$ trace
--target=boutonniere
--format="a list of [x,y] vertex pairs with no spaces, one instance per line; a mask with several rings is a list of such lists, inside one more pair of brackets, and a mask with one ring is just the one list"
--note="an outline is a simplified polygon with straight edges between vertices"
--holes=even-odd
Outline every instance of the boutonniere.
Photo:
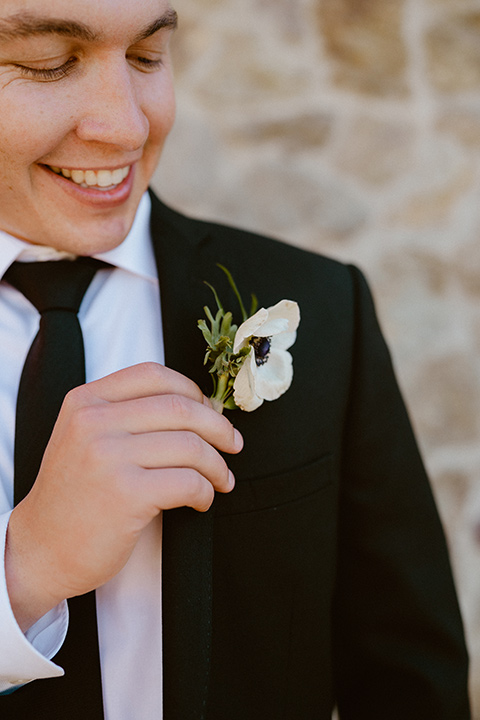
[[241,296],[230,272],[223,265],[217,265],[223,270],[238,301],[243,320],[239,327],[234,323],[231,311],[226,312],[214,287],[206,282],[213,294],[217,305],[215,316],[206,305],[204,311],[209,324],[203,319],[197,322],[207,344],[204,365],[211,364],[210,371],[213,382],[212,405],[221,414],[224,408],[229,409],[239,408],[246,411],[253,411],[266,400],[270,401],[278,398],[290,387],[293,377],[292,355],[287,351],[295,341],[300,318],[299,305],[292,300],[282,300],[272,307],[257,309],[257,298],[252,293],[250,313],[246,312]]

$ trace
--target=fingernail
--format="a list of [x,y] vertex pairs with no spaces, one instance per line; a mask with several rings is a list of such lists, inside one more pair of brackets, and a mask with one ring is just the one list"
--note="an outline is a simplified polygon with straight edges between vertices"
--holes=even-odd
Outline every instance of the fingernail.
[[229,470],[228,481],[230,490],[231,489],[233,489],[235,485],[235,478],[231,470]]
[[244,440],[243,442],[243,437],[240,432],[236,429],[234,429],[234,443],[235,449],[239,451],[243,448]]
[[204,395],[203,398],[203,404],[207,406],[208,407],[212,408],[212,404],[209,398],[208,397]]

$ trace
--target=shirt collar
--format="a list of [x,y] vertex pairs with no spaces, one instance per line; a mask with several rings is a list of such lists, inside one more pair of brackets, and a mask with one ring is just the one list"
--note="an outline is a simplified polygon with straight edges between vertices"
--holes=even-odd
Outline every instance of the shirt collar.
[[[150,225],[151,200],[149,194],[145,193],[140,202],[131,228],[125,240],[117,247],[107,252],[93,255],[97,258],[109,263],[114,266],[141,276],[152,281],[158,281],[155,259],[151,240]],[[11,264],[21,256],[21,260],[36,261],[52,260],[73,257],[72,255],[46,246],[35,245],[19,239],[5,232],[0,230],[0,279]]]

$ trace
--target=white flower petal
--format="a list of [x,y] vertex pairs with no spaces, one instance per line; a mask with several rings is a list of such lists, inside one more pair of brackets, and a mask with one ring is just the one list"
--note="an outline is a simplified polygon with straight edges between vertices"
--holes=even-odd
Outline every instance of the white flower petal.
[[268,312],[265,308],[261,308],[252,316],[239,326],[235,335],[233,351],[235,353],[239,352],[240,349],[248,343],[248,339],[252,336],[257,335],[257,332],[262,325],[268,318]]
[[289,327],[289,321],[285,318],[275,318],[271,319],[270,316],[257,330],[254,334],[258,337],[269,337],[280,334],[288,331]]
[[290,387],[293,377],[293,373],[292,356],[286,351],[276,351],[272,348],[266,362],[262,365],[258,367],[255,379],[255,393],[260,397],[270,401],[278,398]]
[[236,404],[244,411],[252,411],[256,409],[263,403],[263,399],[256,394],[256,382],[257,368],[253,351],[246,358],[234,382],[234,399]]
[[236,353],[248,344],[252,337],[270,337],[270,350],[263,363],[257,366],[254,348],[246,358],[234,382],[234,400],[239,407],[247,411],[256,410],[266,400],[275,400],[289,388],[293,378],[292,356],[286,350],[295,342],[300,316],[298,303],[288,300],[283,300],[268,309],[262,308],[238,328],[234,342],[234,352]]
[[287,332],[292,332],[296,330],[300,321],[300,313],[298,304],[294,301],[284,299],[280,301],[275,305],[268,308],[268,321],[280,319],[283,319],[287,321],[288,325],[285,329]]
[[275,350],[287,350],[295,343],[297,332],[295,331],[293,332],[286,332],[276,335],[271,338],[271,347]]

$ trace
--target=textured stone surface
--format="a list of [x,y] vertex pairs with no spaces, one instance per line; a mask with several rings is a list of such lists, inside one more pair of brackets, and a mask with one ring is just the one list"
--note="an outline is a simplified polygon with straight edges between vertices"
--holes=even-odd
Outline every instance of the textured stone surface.
[[333,121],[332,116],[326,113],[316,112],[308,112],[300,113],[296,112],[292,115],[280,118],[277,114],[264,120],[252,121],[243,125],[239,125],[238,130],[232,134],[232,138],[239,142],[246,141],[250,143],[276,143],[281,150],[287,152],[300,152],[305,149],[311,150],[324,147],[331,137]]
[[451,93],[456,93],[460,90],[477,90],[480,82],[480,45],[478,41],[480,28],[480,10],[458,13],[453,12],[440,17],[438,22],[426,34],[427,41],[426,46],[431,81],[439,91]]
[[166,200],[187,212],[264,232],[359,265],[366,273],[374,291],[379,314],[426,461],[447,532],[472,656],[472,688],[476,720],[480,720],[480,269],[480,0],[241,0],[173,0],[180,15],[180,28],[174,41],[179,116],[154,182]]
[[405,45],[401,33],[402,12],[404,7],[402,0],[324,0],[318,4],[318,15],[319,31],[323,37],[329,56],[333,59],[335,80],[340,86],[356,91],[385,96],[400,95],[406,94],[408,88],[405,77],[406,61]]
[[423,227],[445,225],[452,216],[459,201],[463,195],[471,186],[474,180],[473,171],[466,167],[448,177],[444,176],[432,179],[432,185],[415,192],[406,199],[403,205],[394,211],[391,218],[394,223],[420,229]]
[[398,177],[407,171],[412,164],[413,159],[415,135],[414,128],[410,123],[389,122],[372,116],[361,116],[346,124],[344,131],[344,142],[340,142],[338,147],[336,164],[340,170],[357,178],[362,181],[376,185],[381,185]]
[[[473,358],[464,357],[455,353],[430,360],[418,373],[416,380],[413,384],[413,395],[420,393],[429,400],[423,403],[416,413],[417,422],[422,428],[423,441],[433,448],[442,448],[446,440],[451,444],[475,443],[479,436],[479,424],[478,409],[480,405],[480,394],[478,390],[479,377]],[[430,389],[426,395],[425,389],[427,385]]]
[[[438,129],[453,136],[463,145],[476,149],[480,149],[480,107],[468,105],[466,106],[455,104],[447,108],[439,114],[438,123]],[[480,100],[476,98],[477,102]]]

